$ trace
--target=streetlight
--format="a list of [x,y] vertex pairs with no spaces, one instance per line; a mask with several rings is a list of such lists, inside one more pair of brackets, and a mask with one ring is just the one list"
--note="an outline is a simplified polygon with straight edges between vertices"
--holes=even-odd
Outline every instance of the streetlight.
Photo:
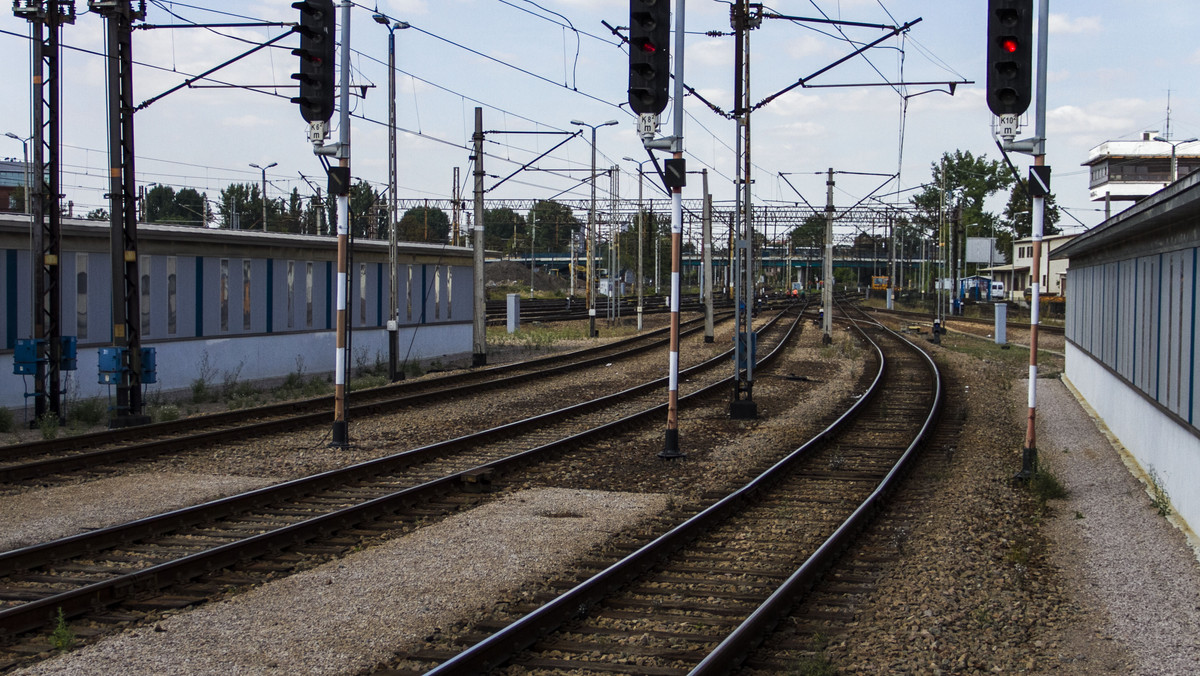
[[390,307],[387,327],[389,335],[389,380],[393,382],[399,379],[398,366],[398,263],[397,222],[398,218],[397,177],[397,163],[395,69],[395,30],[409,28],[411,24],[401,21],[392,21],[376,9],[372,19],[388,29],[389,139],[389,193],[391,198],[389,238],[389,303]]
[[262,194],[261,194],[263,218],[263,231],[267,232],[267,202],[265,194],[266,192],[266,170],[273,167],[277,166],[277,162],[272,162],[272,163],[263,167],[250,162],[249,166],[253,168],[259,168],[262,173]]
[[27,214],[31,213],[31,205],[29,187],[28,141],[33,139],[32,135],[27,139],[19,136],[9,131],[5,135],[20,142],[23,147],[24,196],[25,203],[24,212]]
[[1152,140],[1168,143],[1171,147],[1170,174],[1170,182],[1174,183],[1177,179],[1177,156],[1176,152],[1177,146],[1188,143],[1196,142],[1198,139],[1195,137],[1178,141],[1172,141],[1157,135]]
[[579,120],[571,120],[572,125],[591,128],[591,200],[588,227],[587,262],[586,274],[587,284],[586,296],[589,313],[589,337],[595,337],[595,297],[593,263],[593,258],[596,245],[595,241],[596,213],[596,136],[598,127],[610,126],[618,124],[618,120],[612,120],[596,125],[589,124]]
[[623,160],[635,163],[638,167],[638,232],[637,265],[637,280],[636,284],[637,296],[637,329],[640,333],[643,328],[643,257],[644,223],[645,218],[643,208],[643,164],[651,160],[639,160],[626,156]]

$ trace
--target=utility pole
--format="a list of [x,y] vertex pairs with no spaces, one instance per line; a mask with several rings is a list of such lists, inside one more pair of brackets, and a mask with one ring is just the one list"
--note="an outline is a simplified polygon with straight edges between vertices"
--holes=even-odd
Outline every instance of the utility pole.
[[484,140],[482,107],[475,107],[475,130],[472,137],[474,146],[474,228],[473,232],[474,262],[473,354],[472,365],[478,367],[486,365],[486,325],[484,253],[484,187],[483,144]]
[[702,221],[702,282],[701,293],[703,298],[705,317],[705,343],[714,343],[714,326],[712,286],[712,197],[709,190],[707,169],[701,170],[703,194]]
[[[390,206],[389,210],[389,318],[387,323],[389,359],[388,363],[389,381],[395,382],[403,377],[398,367],[398,238],[397,229],[398,225],[396,108],[395,61],[395,30],[409,28],[408,22],[393,22],[385,15],[376,12],[372,19],[388,29],[388,38],[389,162],[389,192]],[[457,237],[457,200],[455,200],[455,237]]]
[[833,249],[834,245],[833,234],[834,209],[833,192],[835,183],[833,177],[834,171],[829,167],[827,178],[827,200],[825,213],[826,219],[823,270],[822,309],[823,309],[822,342],[827,345],[832,343],[832,316],[833,312],[832,301],[834,280],[833,269]]
[[453,246],[460,246],[460,227],[462,207],[461,201],[460,174],[459,167],[455,166],[453,170],[452,199],[453,229],[453,237],[452,242]]
[[[331,171],[331,176],[337,175],[338,179],[330,181],[337,184],[337,261],[335,379],[335,416],[329,446],[337,448],[349,448],[348,424],[346,416],[347,352],[347,332],[349,316],[347,309],[348,296],[349,218],[349,186],[351,161],[351,146],[349,100],[350,46],[350,24],[352,3],[348,0],[343,0],[341,6],[341,51],[339,55],[340,84],[339,101],[339,140],[337,152],[338,163],[337,172]],[[335,192],[331,187],[330,194]]]
[[886,307],[890,310],[894,309],[894,301],[895,291],[897,284],[897,258],[896,253],[895,222],[894,215],[889,211],[887,214],[888,238],[889,244],[888,250],[889,262],[889,279],[888,283]]
[[1040,318],[1040,301],[1041,257],[1045,215],[1045,198],[1049,193],[1050,167],[1045,164],[1047,60],[1048,48],[1049,0],[1038,0],[1037,71],[1035,106],[1035,130],[1032,152],[1034,159],[1029,182],[1029,192],[1033,196],[1032,217],[1033,259],[1031,264],[1032,288],[1031,305],[1027,431],[1022,454],[1022,468],[1016,476],[1020,479],[1030,480],[1037,469],[1036,428],[1036,388],[1038,363],[1037,359]]
[[110,420],[110,428],[148,423],[149,418],[143,414],[139,266],[137,234],[137,192],[135,175],[132,34],[134,20],[144,19],[144,14],[133,9],[131,0],[112,2],[91,0],[88,8],[103,15],[107,24],[109,103],[111,265],[113,287],[113,345],[119,352],[120,373],[116,375],[117,403],[115,414]]
[[610,236],[609,269],[610,292],[609,297],[609,314],[610,326],[618,320],[621,296],[618,291],[619,285],[617,276],[619,271],[619,225],[616,216],[618,206],[619,184],[619,167],[615,165],[610,168],[610,200],[609,229]]
[[[62,421],[60,382],[62,359],[61,302],[61,163],[61,87],[60,48],[61,26],[75,22],[75,3],[55,0],[16,0],[13,14],[30,22],[33,44],[31,90],[33,158],[36,174],[32,181],[26,173],[26,211],[31,214],[31,269],[33,294],[32,313],[32,336],[35,360],[35,417],[41,418],[49,413]],[[26,169],[28,173],[28,159],[26,151]]]
[[678,384],[680,329],[682,231],[682,190],[686,177],[683,154],[684,82],[685,10],[685,0],[678,0],[675,16],[674,72],[673,121],[673,137],[671,141],[672,160],[668,161],[667,175],[677,169],[678,175],[670,186],[672,211],[671,218],[671,308],[669,348],[669,365],[668,416],[664,448],[658,455],[665,459],[675,459],[687,456],[680,449],[678,418]]
[[638,240],[637,257],[636,291],[637,295],[637,331],[643,331],[643,299],[644,295],[643,252],[645,225],[645,215],[643,205],[643,165],[647,160],[638,161],[630,157],[623,157],[624,160],[636,163],[638,167],[638,200],[637,223],[637,236]]
[[617,120],[611,120],[600,124],[594,125],[578,120],[571,120],[572,125],[591,128],[591,194],[588,226],[586,255],[587,259],[586,290],[585,297],[589,315],[589,337],[596,337],[597,333],[595,328],[596,308],[596,283],[595,258],[597,254],[596,233],[597,226],[596,209],[596,183],[598,179],[596,171],[596,137],[598,128],[618,124]]
[[761,25],[761,6],[752,14],[750,0],[737,0],[731,7],[731,23],[735,36],[735,119],[738,131],[735,146],[736,175],[734,228],[742,238],[736,241],[735,269],[735,385],[730,405],[730,415],[736,419],[752,419],[757,417],[757,405],[753,400],[755,336],[753,328],[754,288],[753,233],[751,202],[750,124],[749,35],[750,30]]
[[249,164],[250,167],[260,169],[262,174],[261,183],[261,191],[262,213],[263,222],[262,226],[263,232],[267,232],[267,219],[268,211],[267,207],[266,188],[267,184],[266,177],[266,170],[273,167],[277,166],[276,161],[264,167],[254,163]]

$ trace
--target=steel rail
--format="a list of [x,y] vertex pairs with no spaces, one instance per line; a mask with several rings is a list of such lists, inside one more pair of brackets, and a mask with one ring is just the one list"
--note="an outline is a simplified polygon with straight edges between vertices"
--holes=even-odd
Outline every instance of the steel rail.
[[823,573],[849,545],[866,524],[879,510],[915,457],[919,448],[930,435],[942,408],[944,390],[940,371],[928,353],[918,348],[899,334],[876,323],[880,328],[906,344],[924,359],[934,376],[935,392],[932,406],[916,437],[876,488],[814,553],[774,592],[690,672],[688,676],[710,676],[729,673],[795,605],[819,580]]
[[[211,414],[115,430],[109,430],[50,440],[42,440],[0,447],[0,458],[17,455],[26,456],[83,448],[146,437],[176,434],[196,429],[210,428],[217,425],[240,424],[250,416],[267,417],[292,414],[297,411],[308,410],[328,411],[332,406],[332,394],[318,397],[257,407]],[[608,353],[645,339],[666,336],[667,328],[661,328],[601,345],[535,359],[475,369],[462,373],[437,376],[419,381],[408,381],[350,393],[351,401],[384,396],[392,392],[400,392],[439,386],[450,383],[467,381],[530,367],[558,362],[568,362],[590,354]],[[702,319],[693,319],[687,323],[694,328],[701,323]]]
[[[879,368],[867,392],[825,429],[747,484],[613,565],[428,672],[430,676],[453,676],[484,673],[505,663],[516,653],[532,645],[540,638],[643,574],[738,510],[821,443],[845,426],[879,393],[886,367],[882,349],[859,329],[878,354]],[[706,669],[719,669],[753,637],[753,632],[776,620],[782,611],[790,608],[796,594],[808,588],[817,573],[825,567],[868,512],[878,504],[879,499],[893,484],[920,441],[929,433],[933,416],[941,402],[940,378],[935,365],[925,357],[938,382],[933,410],[927,417],[918,437],[875,490],[796,573],[768,599],[769,606],[755,612],[744,629],[740,627],[722,645],[721,652]]]
[[[505,470],[541,456],[601,438],[627,426],[655,422],[666,408],[665,402],[603,425],[494,461],[258,535],[0,611],[0,636],[32,631],[55,621],[59,610],[68,618],[119,602],[135,593],[160,589],[248,560],[301,544],[336,531],[398,511],[406,505],[422,501],[450,489],[482,470]],[[5,576],[57,561],[114,547],[248,510],[291,496],[308,495],[322,487],[346,483],[362,476],[375,476],[392,464],[412,464],[418,457],[442,454],[452,445],[473,446],[484,436],[505,436],[522,427],[537,428],[552,415],[602,406],[614,400],[628,397],[631,392],[662,387],[667,378],[660,378],[622,392],[460,438],[226,498],[0,554],[0,576]],[[791,338],[802,316],[799,312],[774,350],[763,358],[764,363],[774,359]],[[721,391],[731,379],[721,378],[686,395],[686,400]],[[683,372],[691,374],[718,364],[733,352],[729,350]],[[781,312],[769,325],[785,316]]]
[[[248,418],[244,415],[221,418],[228,427],[193,433],[182,437],[163,439],[0,467],[0,483],[7,483],[184,450],[202,445],[292,430],[298,426],[326,423],[330,401],[328,397],[275,406],[273,410],[292,413],[287,417],[231,426]],[[636,340],[626,339],[619,342],[623,350],[591,348],[562,355],[494,367],[425,381],[412,392],[393,386],[376,390],[371,402],[352,403],[348,410],[355,417],[394,411],[400,407],[424,404],[437,399],[449,398],[515,384],[609,361],[615,356],[629,356],[658,347],[665,342],[664,329],[654,332],[656,339],[630,347]],[[689,335],[703,329],[702,320],[693,320],[685,334]],[[554,364],[541,369],[504,376],[506,372],[539,367],[538,364]],[[208,427],[218,426],[219,422],[205,416]],[[401,395],[380,398],[398,390]],[[498,374],[502,377],[487,380],[480,379]],[[323,405],[315,406],[310,403],[320,401]]]

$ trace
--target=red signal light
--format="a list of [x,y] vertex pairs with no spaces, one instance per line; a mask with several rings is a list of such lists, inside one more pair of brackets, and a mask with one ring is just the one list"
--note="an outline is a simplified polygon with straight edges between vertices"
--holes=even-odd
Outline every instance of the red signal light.
[[1005,52],[1010,53],[1014,53],[1018,50],[1019,46],[1018,41],[1014,38],[1007,38],[1002,41],[1002,48]]

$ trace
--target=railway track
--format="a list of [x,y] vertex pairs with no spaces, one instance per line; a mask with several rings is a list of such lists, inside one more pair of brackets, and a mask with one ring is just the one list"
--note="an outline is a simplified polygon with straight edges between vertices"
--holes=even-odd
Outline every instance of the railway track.
[[884,501],[933,429],[942,400],[939,372],[927,355],[895,334],[875,324],[862,329],[878,353],[880,368],[871,388],[833,424],[753,481],[611,566],[466,649],[449,638],[440,645],[403,657],[381,674],[586,673],[622,673],[658,675],[726,673],[743,660],[818,579]]
[[[200,446],[262,436],[328,422],[333,403],[331,396],[195,417],[171,422],[10,446],[0,449],[0,484],[44,484],[50,477],[78,471],[89,471],[123,462],[183,451]],[[514,385],[634,355],[665,345],[669,335],[665,328],[599,346],[570,353],[358,391],[349,394],[348,418],[352,419],[384,412],[393,413],[415,406]],[[683,323],[681,333],[688,336],[703,329],[702,317]],[[729,315],[718,317],[723,322]]]
[[[915,321],[932,322],[932,313],[896,310],[889,310],[874,308],[866,310],[871,314],[909,318]],[[958,324],[989,329],[994,328],[994,321],[989,319],[954,316],[945,317],[948,326],[951,322]],[[1039,323],[1038,331],[1062,336],[1064,332],[1063,327]],[[1011,330],[1029,330],[1031,326],[1028,322],[1021,322],[1009,321],[1006,326]]]
[[[582,299],[522,299],[520,305],[520,318],[522,322],[548,322],[588,319],[588,308]],[[637,308],[636,299],[622,298],[610,305],[607,298],[597,298],[596,313],[598,319],[605,317],[611,311],[615,311],[618,317],[629,318],[636,317]],[[487,324],[492,325],[503,325],[507,320],[507,301],[488,301],[486,308]],[[643,314],[661,314],[669,312],[668,296],[651,295],[643,297]],[[689,295],[682,299],[681,312],[704,312],[704,306],[695,296]],[[718,310],[731,307],[732,302],[724,298],[714,298],[714,308]]]
[[[150,597],[158,601],[142,601],[135,608],[174,608],[201,602],[212,595],[213,574],[226,568],[286,570],[307,556],[331,557],[356,544],[359,537],[394,527],[399,514],[461,491],[484,488],[492,475],[552,457],[562,449],[614,436],[621,429],[662,422],[665,379],[658,379],[612,395],[453,440],[149,518],[0,554],[0,665],[17,664],[42,648],[45,638],[31,634],[62,613],[67,617],[85,616],[98,623],[128,621],[130,599]],[[726,390],[728,352],[682,372],[684,400]],[[777,354],[799,324],[799,307],[781,313],[760,331],[760,349],[771,350],[764,364]]]

